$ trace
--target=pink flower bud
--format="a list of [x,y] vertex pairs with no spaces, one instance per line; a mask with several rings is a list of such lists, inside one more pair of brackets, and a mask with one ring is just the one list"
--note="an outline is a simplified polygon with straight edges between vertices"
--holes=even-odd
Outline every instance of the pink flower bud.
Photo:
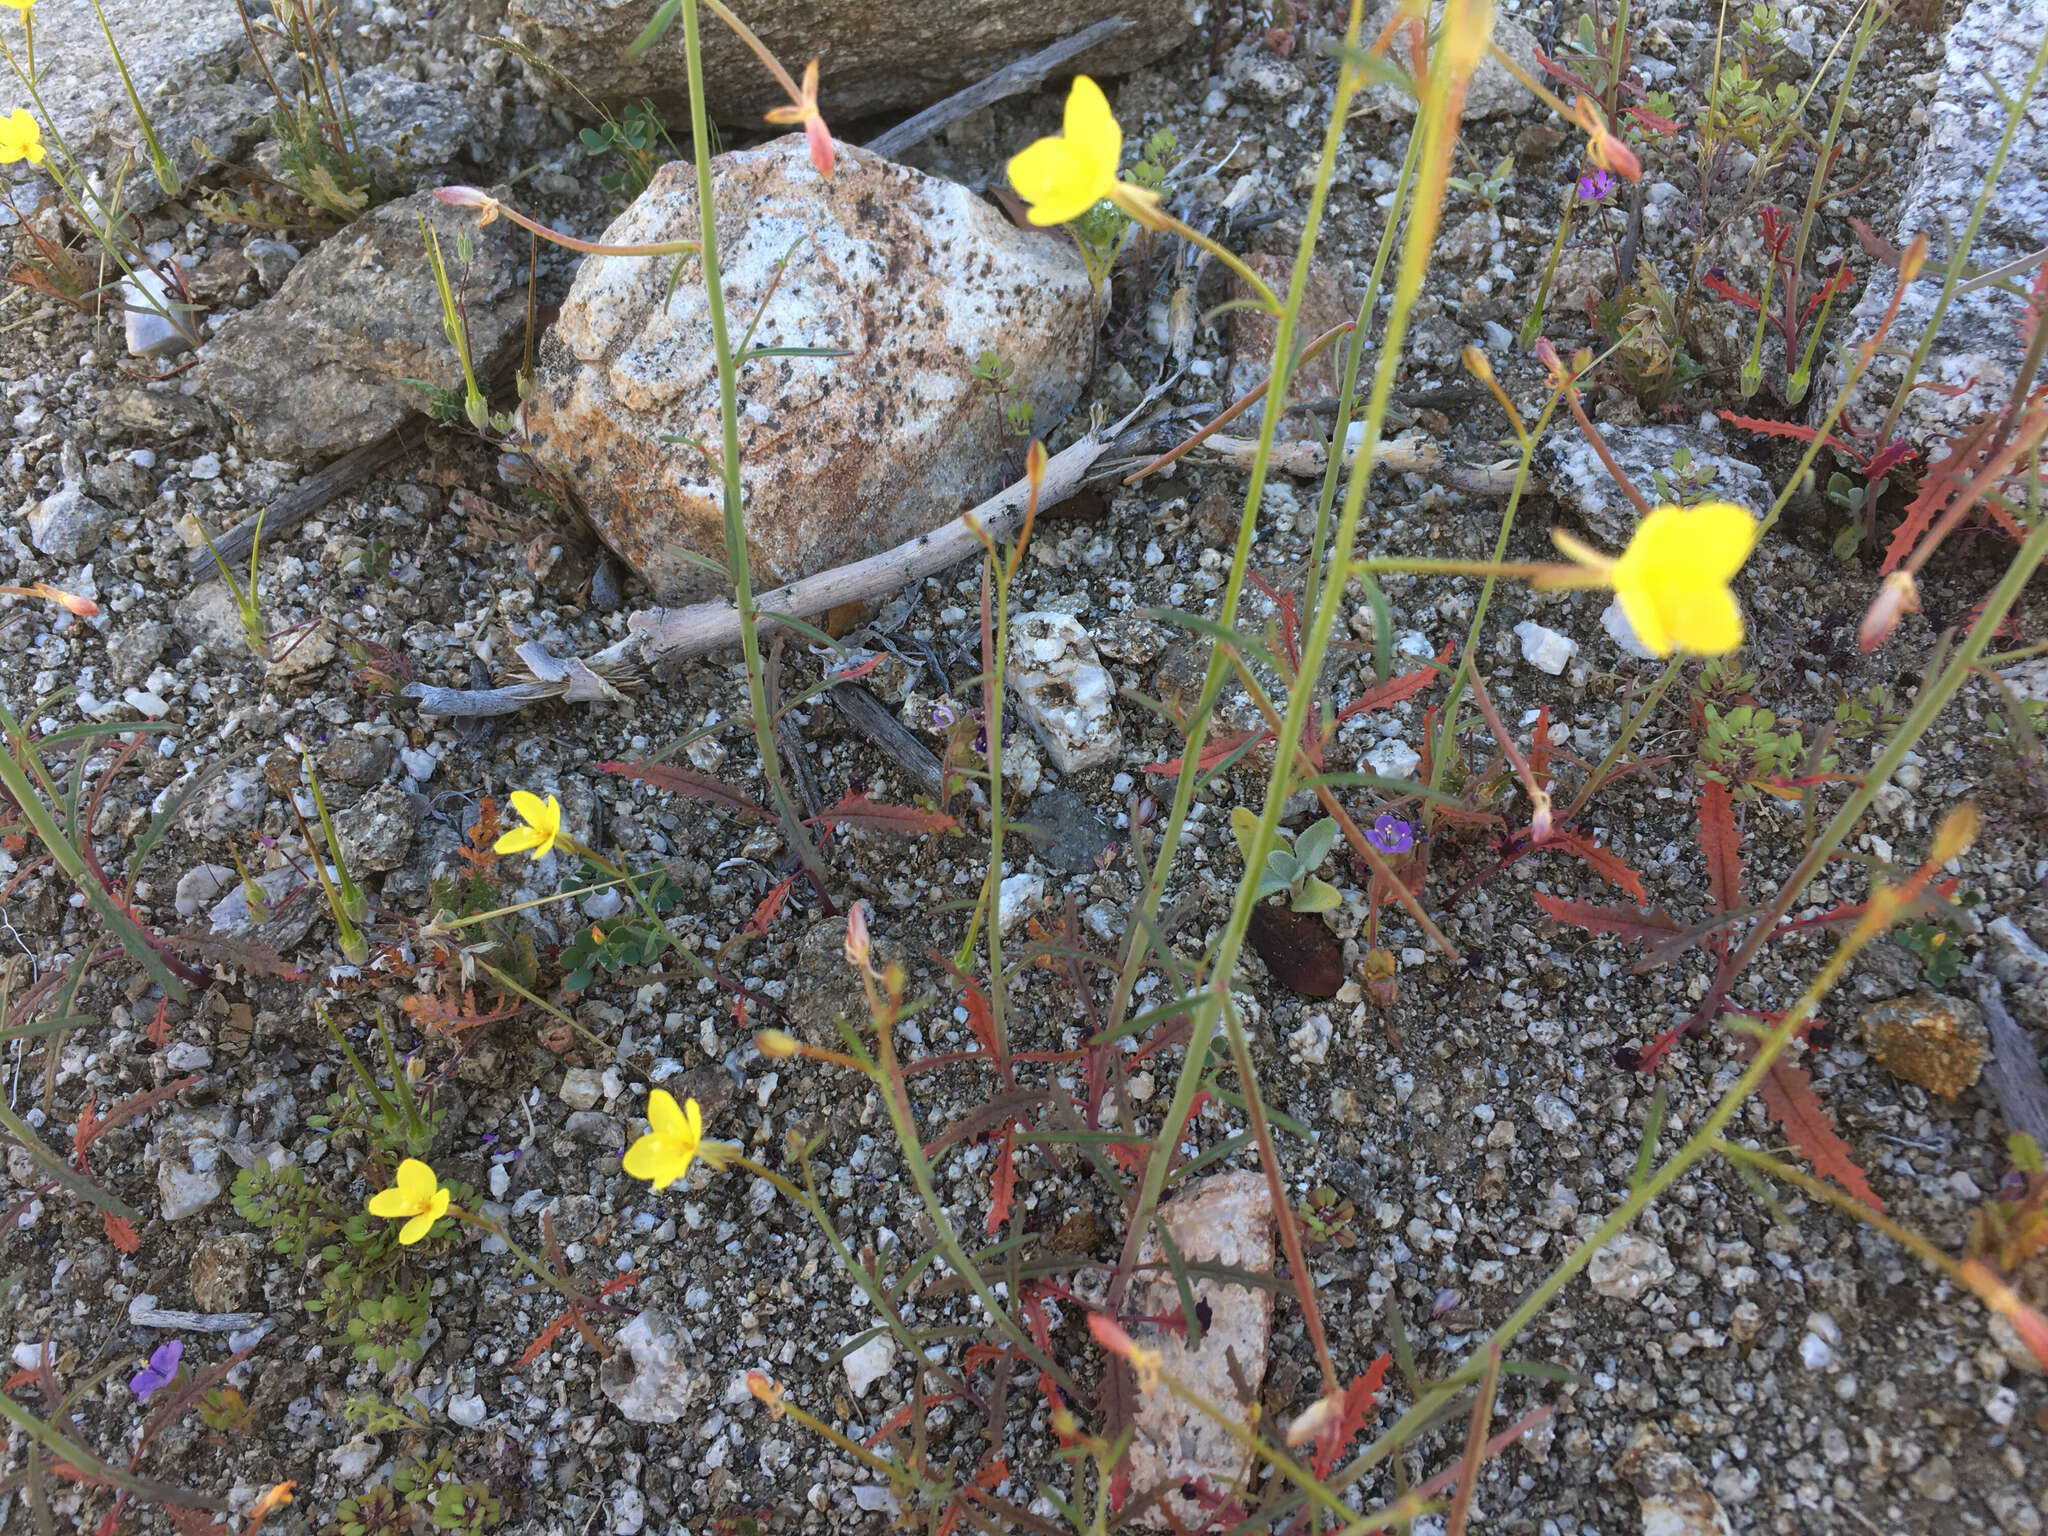
[[1866,654],[1873,651],[1890,637],[1903,617],[1920,609],[1916,583],[1911,571],[1899,570],[1887,576],[1859,626],[1858,635],[1859,649]]

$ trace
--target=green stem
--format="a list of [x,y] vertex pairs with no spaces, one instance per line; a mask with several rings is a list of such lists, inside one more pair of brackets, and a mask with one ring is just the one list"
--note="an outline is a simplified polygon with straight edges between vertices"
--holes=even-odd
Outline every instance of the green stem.
[[1669,687],[1679,674],[1685,659],[1681,654],[1670,660],[1635,713],[1627,720],[1616,740],[1557,821],[1558,826],[1568,826],[1604,782],[1643,724],[1652,716]]

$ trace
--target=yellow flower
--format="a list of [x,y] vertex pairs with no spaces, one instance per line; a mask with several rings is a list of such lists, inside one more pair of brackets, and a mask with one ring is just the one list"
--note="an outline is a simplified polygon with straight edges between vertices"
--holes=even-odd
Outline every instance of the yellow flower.
[[[8,117],[0,120],[0,165],[25,160],[39,167],[46,160],[37,120],[25,109],[16,108]],[[0,3],[14,4],[14,0],[0,0]]]
[[656,1190],[665,1189],[685,1176],[702,1143],[702,1113],[694,1097],[680,1107],[668,1092],[657,1088],[651,1092],[648,1104],[649,1132],[636,1140],[623,1157],[623,1169],[629,1176],[649,1181]]
[[1051,226],[1075,219],[1106,197],[1125,204],[1139,190],[1125,187],[1116,179],[1124,135],[1100,87],[1084,74],[1074,79],[1065,111],[1062,135],[1040,138],[1010,159],[1007,167],[1010,184],[1029,205],[1028,216],[1034,225]]
[[1744,642],[1744,621],[1729,583],[1751,553],[1761,525],[1752,513],[1734,504],[1715,502],[1688,508],[1661,506],[1644,518],[1623,554],[1613,560],[1561,531],[1552,532],[1559,549],[1585,569],[1586,584],[1611,586],[1638,641],[1656,655],[1668,655],[1675,651],[1711,656],[1732,652]]
[[25,14],[32,9],[35,0],[0,0],[0,3]]
[[507,831],[497,839],[492,850],[497,854],[506,855],[530,850],[536,862],[557,846],[572,847],[572,841],[562,830],[562,809],[556,797],[551,795],[544,801],[532,793],[522,790],[513,792],[510,797],[511,807],[526,825]]
[[406,1218],[398,1237],[400,1244],[409,1246],[424,1238],[436,1221],[447,1212],[451,1199],[450,1192],[440,1185],[437,1177],[429,1165],[417,1159],[408,1158],[401,1162],[395,1174],[394,1187],[380,1191],[371,1197],[367,1207],[369,1215],[390,1219]]

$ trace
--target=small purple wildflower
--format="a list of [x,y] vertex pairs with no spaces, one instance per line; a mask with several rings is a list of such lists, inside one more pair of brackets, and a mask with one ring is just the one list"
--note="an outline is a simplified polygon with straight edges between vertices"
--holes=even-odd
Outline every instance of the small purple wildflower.
[[183,1342],[174,1338],[160,1345],[152,1352],[146,1365],[132,1377],[129,1384],[131,1391],[138,1401],[145,1402],[157,1391],[170,1384],[177,1374],[183,1350]]
[[952,709],[942,702],[932,705],[931,714],[931,723],[934,729],[941,731],[949,730],[956,722],[956,717]]
[[1368,842],[1381,853],[1389,855],[1405,854],[1414,847],[1413,825],[1387,812],[1376,818],[1365,834]]
[[1580,199],[1591,202],[1598,202],[1609,196],[1618,184],[1616,178],[1605,169],[1595,168],[1580,177],[1577,184],[1577,194]]

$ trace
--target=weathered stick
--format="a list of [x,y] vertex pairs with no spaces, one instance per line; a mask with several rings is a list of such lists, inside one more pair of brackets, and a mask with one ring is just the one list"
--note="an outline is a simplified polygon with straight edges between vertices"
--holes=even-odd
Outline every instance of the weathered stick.
[[888,708],[857,683],[836,683],[827,695],[841,715],[913,779],[920,791],[937,799],[943,795],[943,762],[909,731]]
[[1056,68],[1100,42],[1129,28],[1133,22],[1120,14],[1098,22],[1026,58],[1012,63],[983,80],[929,107],[870,141],[864,148],[886,157],[895,157],[972,112],[1040,84]]
[[1993,1055],[1984,1070],[2009,1131],[2027,1133],[2040,1145],[2048,1145],[2048,1088],[2033,1041],[2004,1005],[2002,988],[1997,980],[1988,977],[1981,979],[1977,995],[1993,1044]]

